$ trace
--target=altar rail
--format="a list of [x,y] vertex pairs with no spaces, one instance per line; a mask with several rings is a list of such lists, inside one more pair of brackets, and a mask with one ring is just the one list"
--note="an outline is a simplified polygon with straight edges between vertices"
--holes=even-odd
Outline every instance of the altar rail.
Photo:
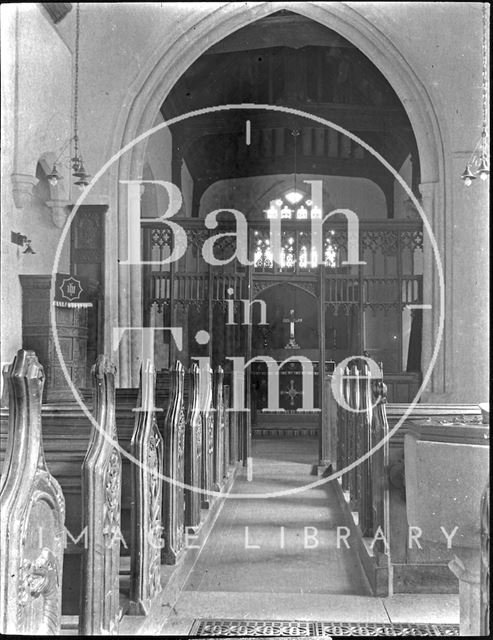
[[[172,481],[164,484],[173,489],[165,495],[161,470],[166,467],[170,480],[184,481],[184,460],[188,459],[189,480],[207,500],[208,510],[196,509],[193,525],[197,531],[208,518],[215,499],[203,482],[199,467],[202,459],[193,454],[194,442],[203,441],[209,420],[202,419],[205,411],[223,416],[213,422],[212,449],[215,490],[225,490],[225,477],[230,475],[243,454],[244,439],[239,418],[224,419],[230,385],[217,384],[209,407],[196,403],[191,409],[196,419],[190,422],[192,394],[186,398],[184,380],[198,374],[185,372],[179,363],[156,383],[152,368],[142,372],[139,390],[114,390],[115,369],[106,358],[100,357],[93,371],[93,399],[89,404],[95,425],[74,405],[41,407],[43,373],[34,353],[21,350],[5,375],[9,390],[9,409],[2,409],[0,454],[5,478],[1,491],[2,517],[12,513],[12,527],[20,533],[35,517],[37,533],[20,552],[15,545],[17,538],[10,532],[8,544],[2,544],[1,630],[5,632],[56,633],[60,631],[61,613],[78,615],[80,634],[109,634],[117,632],[121,617],[127,610],[137,616],[147,614],[161,588],[161,561],[175,562],[184,545],[186,491],[178,490]],[[34,581],[22,598],[16,586],[13,591],[4,571],[14,572],[9,563],[24,563],[26,581],[32,573]],[[130,556],[130,575],[121,569],[124,555]],[[168,447],[167,463],[164,458],[163,436],[175,445]],[[208,379],[212,390],[212,372],[203,370],[200,375]],[[28,455],[29,461],[15,464],[15,457]],[[34,606],[31,601],[41,595],[43,607]],[[45,576],[38,593],[35,576]],[[127,461],[125,450],[134,457],[134,465]],[[195,430],[195,440],[184,435]],[[215,373],[223,383],[222,370]],[[42,440],[46,451],[45,467]],[[42,509],[39,500],[49,505]]]

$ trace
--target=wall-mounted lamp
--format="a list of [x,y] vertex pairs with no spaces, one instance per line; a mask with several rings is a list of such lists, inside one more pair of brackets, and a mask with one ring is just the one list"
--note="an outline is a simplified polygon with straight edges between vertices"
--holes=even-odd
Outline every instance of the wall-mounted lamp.
[[11,232],[11,242],[21,247],[26,246],[22,254],[35,254],[36,252],[32,249],[31,244],[31,240],[24,235],[16,232]]

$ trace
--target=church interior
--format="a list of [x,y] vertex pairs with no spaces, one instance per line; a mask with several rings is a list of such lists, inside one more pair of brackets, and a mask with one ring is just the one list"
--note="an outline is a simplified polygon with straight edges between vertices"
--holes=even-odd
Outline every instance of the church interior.
[[489,635],[489,239],[489,5],[481,2],[250,2],[2,3],[2,181],[0,485],[0,631],[25,635],[154,635],[184,637],[332,637],[351,635]]

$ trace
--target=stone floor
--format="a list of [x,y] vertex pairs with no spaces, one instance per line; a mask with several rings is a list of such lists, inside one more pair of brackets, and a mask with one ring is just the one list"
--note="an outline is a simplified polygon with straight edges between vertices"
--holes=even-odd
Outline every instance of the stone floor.
[[[405,623],[459,623],[458,595],[399,595],[388,598],[373,597],[355,553],[341,544],[337,549],[337,527],[345,526],[343,515],[332,496],[331,484],[299,492],[285,493],[300,488],[316,479],[309,473],[317,457],[316,440],[297,438],[283,440],[253,440],[253,476],[249,483],[245,473],[239,474],[211,533],[175,602],[170,604],[166,617],[159,629],[159,635],[187,635],[196,619],[215,618],[257,620],[327,620],[344,622]],[[264,495],[282,493],[268,498]]]
[[[371,624],[459,624],[459,596],[444,594],[401,594],[385,598],[373,596],[356,554],[342,544],[337,549],[337,528],[347,525],[329,484],[302,490],[306,485],[318,479],[311,474],[313,464],[317,461],[317,441],[309,438],[269,439],[253,440],[252,480],[248,482],[245,470],[240,470],[225,499],[216,511],[202,545],[190,550],[180,570],[167,566],[162,567],[163,592],[156,598],[149,616],[124,616],[120,626],[120,634],[135,635],[188,636],[199,620],[292,621],[310,621]],[[75,635],[77,626],[77,617],[64,617],[64,634]],[[188,546],[194,546],[194,539],[189,537]]]

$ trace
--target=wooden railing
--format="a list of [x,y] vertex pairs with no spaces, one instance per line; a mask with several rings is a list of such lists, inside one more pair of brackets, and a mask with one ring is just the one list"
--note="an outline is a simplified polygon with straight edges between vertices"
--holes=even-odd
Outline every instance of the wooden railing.
[[[208,518],[214,499],[216,490],[226,491],[226,479],[242,456],[243,437],[241,419],[232,412],[225,420],[228,395],[221,370],[215,372],[214,395],[211,370],[185,372],[178,362],[164,381],[166,392],[163,406],[163,379],[156,391],[156,376],[151,366],[141,373],[140,389],[115,392],[114,379],[115,369],[106,357],[100,357],[93,370],[92,424],[72,407],[63,409],[63,423],[50,427],[69,454],[50,449],[49,464],[61,478],[62,488],[48,470],[44,461],[41,432],[43,371],[33,352],[20,351],[6,374],[9,396],[8,424],[2,419],[3,435],[8,435],[7,451],[2,440],[4,464],[1,493],[2,523],[2,565],[0,630],[5,633],[52,634],[60,633],[64,597],[63,560],[68,559],[67,597],[72,603],[74,584],[81,584],[77,608],[69,613],[78,615],[80,635],[116,634],[123,614],[148,615],[161,589],[161,562],[174,563],[184,550],[184,527],[200,528]],[[70,517],[66,523],[63,491],[69,492]],[[121,565],[130,554],[130,585]],[[204,464],[202,442],[207,442],[208,465]],[[205,380],[206,394],[199,394],[200,375]],[[128,451],[133,458],[129,464],[124,453]],[[208,476],[201,474],[201,468],[209,468]]]

